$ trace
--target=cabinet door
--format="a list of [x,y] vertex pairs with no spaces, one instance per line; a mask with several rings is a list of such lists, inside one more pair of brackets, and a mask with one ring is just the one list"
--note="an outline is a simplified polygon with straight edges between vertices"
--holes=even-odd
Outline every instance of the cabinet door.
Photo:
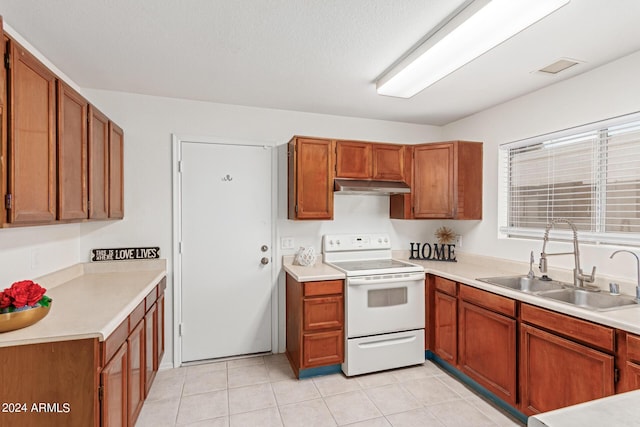
[[336,177],[343,178],[352,178],[369,179],[372,175],[372,144],[368,143],[351,141],[336,141]]
[[108,118],[93,106],[89,104],[88,111],[89,116],[88,135],[88,147],[89,163],[88,167],[89,177],[88,183],[89,187],[89,218],[94,219],[104,219],[108,217],[109,188],[109,135]]
[[127,367],[128,387],[128,403],[127,408],[129,425],[134,425],[143,404],[145,393],[145,336],[144,321],[140,321],[130,334],[127,340],[128,352],[128,363]]
[[627,387],[625,391],[628,391],[640,389],[640,364],[635,363],[627,361],[625,366],[626,372],[625,371],[626,379],[626,383]]
[[128,350],[127,343],[124,343],[109,362],[105,365],[101,373],[101,381],[103,392],[101,414],[102,421],[101,425],[104,427],[123,427],[128,425],[127,398],[128,389],[127,382],[128,360]]
[[454,177],[454,146],[450,143],[445,144],[429,144],[414,148],[413,206],[415,218],[454,218],[454,190],[455,186]]
[[343,363],[344,345],[344,339],[343,330],[341,330],[303,334],[303,338],[302,363],[301,368],[305,368]]
[[289,149],[289,219],[333,219],[333,165],[332,144],[330,140],[303,138],[295,138],[290,142]]
[[165,302],[164,292],[159,294],[156,305],[157,305],[158,313],[156,318],[158,323],[156,328],[157,336],[156,343],[157,341],[156,356],[154,362],[154,370],[158,371],[165,349],[165,315],[164,300]]
[[156,372],[158,348],[157,350],[158,340],[158,334],[157,330],[158,326],[158,313],[157,304],[154,303],[147,312],[144,319],[145,331],[145,373],[144,377],[145,387],[145,397],[147,396],[151,387]]
[[110,120],[109,125],[109,191],[108,214],[109,218],[116,218],[120,219],[124,217],[124,187],[123,164],[123,147],[124,139],[123,130]]
[[525,324],[520,324],[520,381],[521,411],[528,416],[608,396],[614,394],[614,357],[604,353]]
[[10,60],[9,79],[10,89],[8,150],[9,164],[9,179],[8,186],[11,199],[8,215],[8,222],[19,224],[33,224],[54,222],[56,218],[56,153],[55,130],[55,75],[51,72],[32,55],[12,40],[10,46]]
[[459,336],[458,357],[459,369],[506,402],[514,406],[516,405],[516,320],[466,302],[462,300],[459,305]]
[[379,180],[405,181],[405,169],[404,165],[405,149],[404,145],[386,144],[372,144],[372,156],[373,170],[372,179]]
[[454,366],[457,362],[457,298],[437,291],[434,294],[434,338],[435,354],[445,361]]
[[80,95],[66,84],[58,80],[58,124],[57,128],[58,136],[58,219],[63,220],[84,219],[88,218],[87,202],[88,198],[87,187],[87,114],[88,102]]
[[303,327],[304,331],[333,328],[343,328],[344,311],[343,296],[333,296],[323,298],[311,298],[305,299],[303,304],[304,322]]

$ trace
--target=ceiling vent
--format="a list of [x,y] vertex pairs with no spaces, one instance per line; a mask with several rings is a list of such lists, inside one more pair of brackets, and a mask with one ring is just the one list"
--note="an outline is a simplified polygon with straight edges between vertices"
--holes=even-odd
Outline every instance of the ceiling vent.
[[571,59],[563,58],[538,70],[538,72],[549,74],[557,74],[565,70],[583,62]]

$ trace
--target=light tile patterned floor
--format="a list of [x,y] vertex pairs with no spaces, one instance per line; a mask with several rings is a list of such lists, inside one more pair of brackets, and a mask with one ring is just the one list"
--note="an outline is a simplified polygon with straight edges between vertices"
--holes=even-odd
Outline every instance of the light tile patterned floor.
[[159,371],[137,422],[136,427],[184,426],[267,427],[271,426],[304,427],[344,425],[374,427],[435,426],[439,427],[522,426],[519,422],[513,420],[478,396],[429,361],[423,365],[349,378],[339,374],[301,380],[295,379],[286,357],[282,354],[233,360]]

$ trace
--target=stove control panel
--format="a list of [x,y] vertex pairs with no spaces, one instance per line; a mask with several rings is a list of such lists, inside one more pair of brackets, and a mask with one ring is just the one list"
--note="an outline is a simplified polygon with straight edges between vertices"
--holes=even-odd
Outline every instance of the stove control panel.
[[387,249],[391,249],[391,244],[389,236],[386,234],[337,234],[335,235],[325,235],[323,241],[323,252],[354,251],[370,250]]

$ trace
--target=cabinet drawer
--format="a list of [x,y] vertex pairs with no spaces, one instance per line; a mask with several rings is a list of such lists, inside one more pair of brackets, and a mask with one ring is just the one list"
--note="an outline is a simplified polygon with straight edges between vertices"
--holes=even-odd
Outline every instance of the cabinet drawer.
[[510,317],[516,317],[516,301],[505,297],[501,296],[479,289],[464,285],[460,285],[459,293],[461,298],[466,301]]
[[133,311],[129,316],[129,334],[132,331],[143,318],[145,313],[145,301],[143,300]]
[[128,318],[126,318],[106,339],[103,344],[103,359],[101,365],[104,366],[115,354],[121,346],[126,340],[129,334],[129,328]]
[[303,295],[306,296],[329,295],[334,294],[342,294],[343,290],[343,280],[333,280],[331,281],[305,282],[303,284],[304,288]]
[[521,320],[555,332],[568,338],[601,348],[610,352],[614,352],[615,337],[615,333],[614,329],[587,321],[526,304],[521,304]]
[[344,339],[342,330],[307,334],[303,334],[303,347],[302,364],[301,368],[306,368],[316,366],[321,366],[342,363],[344,352]]
[[315,298],[311,298],[305,299],[303,303],[304,323],[303,327],[304,331],[313,330],[335,328],[342,328],[344,316],[343,296],[331,296],[333,297]]
[[157,298],[157,285],[147,296],[145,299],[145,306],[147,312],[152,306],[155,302]]
[[436,289],[452,296],[457,296],[457,285],[455,281],[454,281],[437,276],[433,276],[435,277],[434,283]]
[[626,336],[627,350],[627,357],[628,359],[636,362],[640,362],[640,337],[636,335],[633,335],[627,332]]

